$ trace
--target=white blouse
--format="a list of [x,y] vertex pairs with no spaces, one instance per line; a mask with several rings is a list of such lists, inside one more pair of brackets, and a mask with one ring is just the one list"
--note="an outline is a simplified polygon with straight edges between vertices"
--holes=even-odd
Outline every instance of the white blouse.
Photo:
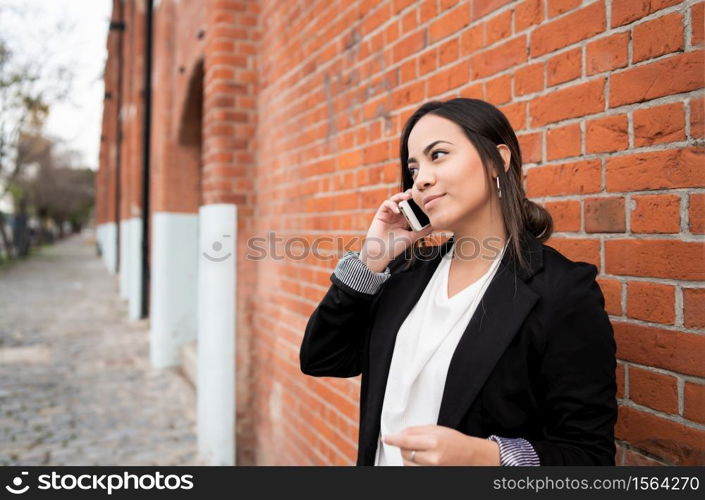
[[400,432],[409,426],[436,425],[449,364],[455,349],[486,289],[495,274],[506,248],[506,244],[484,275],[461,291],[448,299],[448,276],[453,253],[453,247],[444,255],[423,293],[399,329],[392,357],[381,416],[381,431],[378,440],[375,465],[403,465],[400,448],[382,443],[381,436]]

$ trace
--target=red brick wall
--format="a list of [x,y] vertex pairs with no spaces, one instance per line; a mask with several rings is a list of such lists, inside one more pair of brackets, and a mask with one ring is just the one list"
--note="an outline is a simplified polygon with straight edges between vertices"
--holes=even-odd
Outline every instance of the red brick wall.
[[[96,224],[100,224],[117,221],[115,190],[116,181],[117,141],[117,107],[119,88],[117,56],[120,32],[114,29],[109,31],[106,44],[109,56],[106,62],[104,77],[105,98],[103,104],[103,112],[99,158],[100,166],[96,176],[96,201],[95,216]],[[114,0],[111,20],[118,21],[120,16],[117,6],[118,0]]]
[[202,147],[197,131],[203,127],[197,117],[189,114],[192,107],[197,107],[202,99],[202,82],[196,85],[196,79],[202,80],[202,71],[198,67],[203,64],[205,43],[206,17],[202,3],[197,1],[185,1],[178,3],[162,0],[154,13],[154,41],[152,109],[151,208],[156,212],[183,213],[197,213],[201,202]]
[[[259,57],[261,91],[258,98],[257,233],[271,230],[288,237],[339,236],[344,239],[364,235],[376,205],[398,188],[398,138],[402,122],[423,100],[461,95],[489,100],[505,112],[518,134],[524,152],[527,195],[545,204],[555,217],[556,234],[548,243],[571,258],[596,264],[619,345],[620,419],[616,430],[619,446],[617,463],[705,463],[705,315],[705,247],[703,235],[703,2],[647,1],[404,1],[262,2],[262,41]],[[254,323],[257,349],[255,380],[258,446],[257,457],[260,463],[349,464],[354,462],[357,439],[359,380],[316,379],[299,375],[297,350],[307,318],[324,294],[335,262],[310,260],[260,263]]]
[[[200,19],[194,1],[161,1],[155,22],[157,33],[172,30],[167,47],[156,41],[155,95],[163,116],[155,109],[155,152],[167,178],[176,179],[180,155],[169,144],[186,120],[182,110],[188,94],[186,83],[202,52],[205,65],[201,192],[198,203],[237,203],[239,214],[237,345],[238,464],[352,464],[357,446],[359,379],[308,378],[299,372],[298,350],[307,319],[328,288],[335,259],[247,260],[246,238],[274,233],[280,238],[336,236],[347,242],[365,235],[375,208],[398,187],[398,138],[403,121],[425,100],[461,96],[485,99],[502,109],[517,132],[524,153],[526,193],[552,211],[556,227],[549,244],[573,259],[595,263],[618,341],[619,415],[617,464],[705,464],[705,178],[702,167],[705,131],[703,2],[664,0],[520,0],[372,0],[291,2],[242,0],[209,2]],[[163,209],[182,209],[167,199],[175,181],[163,181],[154,188]],[[139,142],[125,137],[125,157],[139,165]],[[125,88],[141,86],[140,60],[129,61],[133,82]],[[205,26],[204,44],[192,37],[202,19]],[[140,180],[132,179],[124,199],[131,200]]]

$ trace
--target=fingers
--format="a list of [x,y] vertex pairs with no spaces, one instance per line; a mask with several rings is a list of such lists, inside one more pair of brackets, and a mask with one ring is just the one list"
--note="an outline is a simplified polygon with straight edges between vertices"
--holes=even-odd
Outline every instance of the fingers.
[[382,206],[386,208],[393,213],[399,214],[402,212],[401,211],[396,203],[390,200],[385,200],[382,204]]
[[417,452],[434,448],[436,444],[435,439],[426,435],[396,434],[394,435],[390,435],[383,438],[384,443],[392,446],[396,446],[402,449],[402,453],[405,450],[417,450]]
[[411,188],[405,191],[397,193],[390,197],[389,200],[393,201],[397,203],[403,200],[409,199],[413,196],[411,194],[412,190]]

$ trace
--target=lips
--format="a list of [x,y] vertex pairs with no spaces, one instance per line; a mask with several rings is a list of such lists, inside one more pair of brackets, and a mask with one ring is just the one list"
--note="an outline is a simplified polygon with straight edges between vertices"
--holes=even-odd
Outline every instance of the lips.
[[445,195],[446,194],[441,194],[443,195],[438,195],[430,196],[424,199],[424,206],[425,208],[428,207],[429,203],[434,200],[439,198]]

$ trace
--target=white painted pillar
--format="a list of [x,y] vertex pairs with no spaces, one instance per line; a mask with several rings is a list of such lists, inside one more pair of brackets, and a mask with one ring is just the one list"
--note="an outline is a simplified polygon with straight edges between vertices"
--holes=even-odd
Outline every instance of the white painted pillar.
[[120,297],[124,299],[128,299],[129,281],[129,236],[130,238],[129,229],[129,220],[120,220],[120,252],[119,283]]
[[236,206],[232,204],[213,204],[200,207],[199,216],[198,336],[198,374],[197,379],[198,415],[198,452],[212,465],[235,465],[235,323],[237,215]]
[[111,274],[115,274],[117,252],[116,251],[116,246],[117,228],[114,222],[105,223],[100,226],[100,237],[102,256],[107,269]]
[[128,263],[128,271],[129,275],[127,284],[128,302],[128,317],[131,319],[139,319],[141,311],[142,291],[142,227],[143,223],[141,217],[135,217],[128,220],[128,230],[129,234],[128,249],[129,254]]
[[193,214],[158,212],[152,217],[152,224],[150,298],[150,356],[153,367],[159,368],[179,365],[179,351],[181,344],[195,340],[197,336],[198,278],[198,214]]

